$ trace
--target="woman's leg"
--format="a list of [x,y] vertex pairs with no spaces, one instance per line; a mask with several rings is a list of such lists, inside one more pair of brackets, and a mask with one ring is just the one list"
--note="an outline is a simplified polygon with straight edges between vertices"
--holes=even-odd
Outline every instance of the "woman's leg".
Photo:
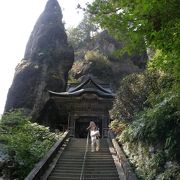
[[100,143],[99,139],[96,139],[96,151],[99,151],[100,145]]
[[92,138],[91,141],[91,152],[94,152],[95,151],[95,147],[96,139]]

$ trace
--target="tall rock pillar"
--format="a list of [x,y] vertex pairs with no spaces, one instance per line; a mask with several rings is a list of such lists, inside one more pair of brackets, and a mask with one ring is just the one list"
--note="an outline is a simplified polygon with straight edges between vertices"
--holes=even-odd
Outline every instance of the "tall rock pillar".
[[68,72],[72,66],[74,59],[74,52],[72,48],[68,46],[67,37],[62,20],[62,12],[57,0],[49,0],[43,12],[40,16],[36,23],[28,41],[25,52],[24,59],[17,65],[15,73],[13,82],[9,90],[5,107],[5,111],[16,108],[22,108],[26,109],[35,117],[37,117],[48,98],[47,90],[58,91],[64,91],[66,87]]

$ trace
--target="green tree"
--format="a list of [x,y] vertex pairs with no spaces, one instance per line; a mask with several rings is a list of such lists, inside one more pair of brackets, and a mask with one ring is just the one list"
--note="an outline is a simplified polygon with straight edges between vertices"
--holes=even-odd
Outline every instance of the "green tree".
[[81,47],[83,46],[84,42],[86,42],[90,40],[92,36],[92,35],[95,31],[96,33],[97,27],[91,20],[91,17],[89,13],[85,12],[87,13],[84,13],[84,15],[83,19],[79,24],[77,27],[71,27],[67,29],[68,38],[70,43],[71,43],[75,50],[76,50]]
[[139,51],[142,43],[142,38],[144,38],[147,46],[155,51],[160,51],[154,62],[155,66],[154,67],[174,74],[178,78],[180,77],[179,72],[180,53],[179,49],[180,45],[180,13],[179,8],[180,2],[177,0],[152,0],[154,1],[140,0],[96,0],[90,5],[88,5],[88,11],[94,15],[94,21],[98,22],[104,28],[108,28],[109,30],[116,38],[125,42],[123,52],[129,51],[127,52]]
[[4,153],[5,160],[2,164],[0,170],[0,176],[2,173],[5,179],[24,179],[34,166],[47,152],[56,141],[59,137],[57,134],[50,132],[49,128],[35,123],[31,123],[31,119],[24,114],[23,110],[18,109],[11,112],[6,113],[2,116],[2,120],[0,123],[0,142],[3,142],[3,147],[1,143],[0,154]]
[[160,93],[164,91],[168,91],[171,88],[174,81],[173,77],[165,74],[161,74],[157,72],[152,72],[146,71],[142,73],[136,73],[129,75],[123,79],[120,83],[120,87],[117,92],[116,99],[114,103],[113,108],[111,111],[111,116],[113,119],[117,119],[121,120],[123,119],[127,121],[131,121],[133,120],[135,115],[146,108],[149,108],[154,106],[155,100]]

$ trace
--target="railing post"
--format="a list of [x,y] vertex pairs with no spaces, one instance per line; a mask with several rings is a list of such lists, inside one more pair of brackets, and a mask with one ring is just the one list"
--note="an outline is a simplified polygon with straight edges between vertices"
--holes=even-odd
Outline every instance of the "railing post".
[[103,138],[107,138],[108,136],[108,128],[103,128]]
[[74,137],[74,127],[69,127],[70,135],[70,137]]

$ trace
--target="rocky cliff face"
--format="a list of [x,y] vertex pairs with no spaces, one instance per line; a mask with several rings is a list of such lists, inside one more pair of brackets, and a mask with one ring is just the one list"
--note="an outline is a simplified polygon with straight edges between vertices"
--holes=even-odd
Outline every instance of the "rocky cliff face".
[[[83,79],[84,76],[89,75],[93,76],[95,78],[101,82],[110,83],[116,89],[118,88],[120,80],[129,74],[142,71],[145,69],[147,60],[148,59],[147,54],[146,52],[143,53],[139,55],[136,54],[132,55],[125,54],[120,58],[113,55],[114,51],[115,51],[122,48],[123,47],[123,43],[116,40],[111,36],[109,35],[107,31],[104,31],[99,34],[86,43],[82,49],[78,49],[75,53],[76,54],[75,59],[76,61],[71,71],[71,73],[74,79],[79,80]],[[93,52],[98,52],[103,55],[107,58],[107,61],[99,61],[98,58],[87,61],[83,60],[86,59],[86,55],[88,51]],[[96,58],[95,55],[94,58]]]
[[6,104],[5,111],[15,108],[24,108],[28,110],[35,117],[37,117],[48,98],[47,90],[58,91],[64,91],[66,87],[68,72],[72,66],[74,59],[74,54],[73,49],[69,46],[67,42],[67,38],[62,20],[62,12],[57,0],[49,0],[43,12],[40,16],[35,25],[28,42],[26,48],[24,59],[17,65],[13,82],[9,90]]

